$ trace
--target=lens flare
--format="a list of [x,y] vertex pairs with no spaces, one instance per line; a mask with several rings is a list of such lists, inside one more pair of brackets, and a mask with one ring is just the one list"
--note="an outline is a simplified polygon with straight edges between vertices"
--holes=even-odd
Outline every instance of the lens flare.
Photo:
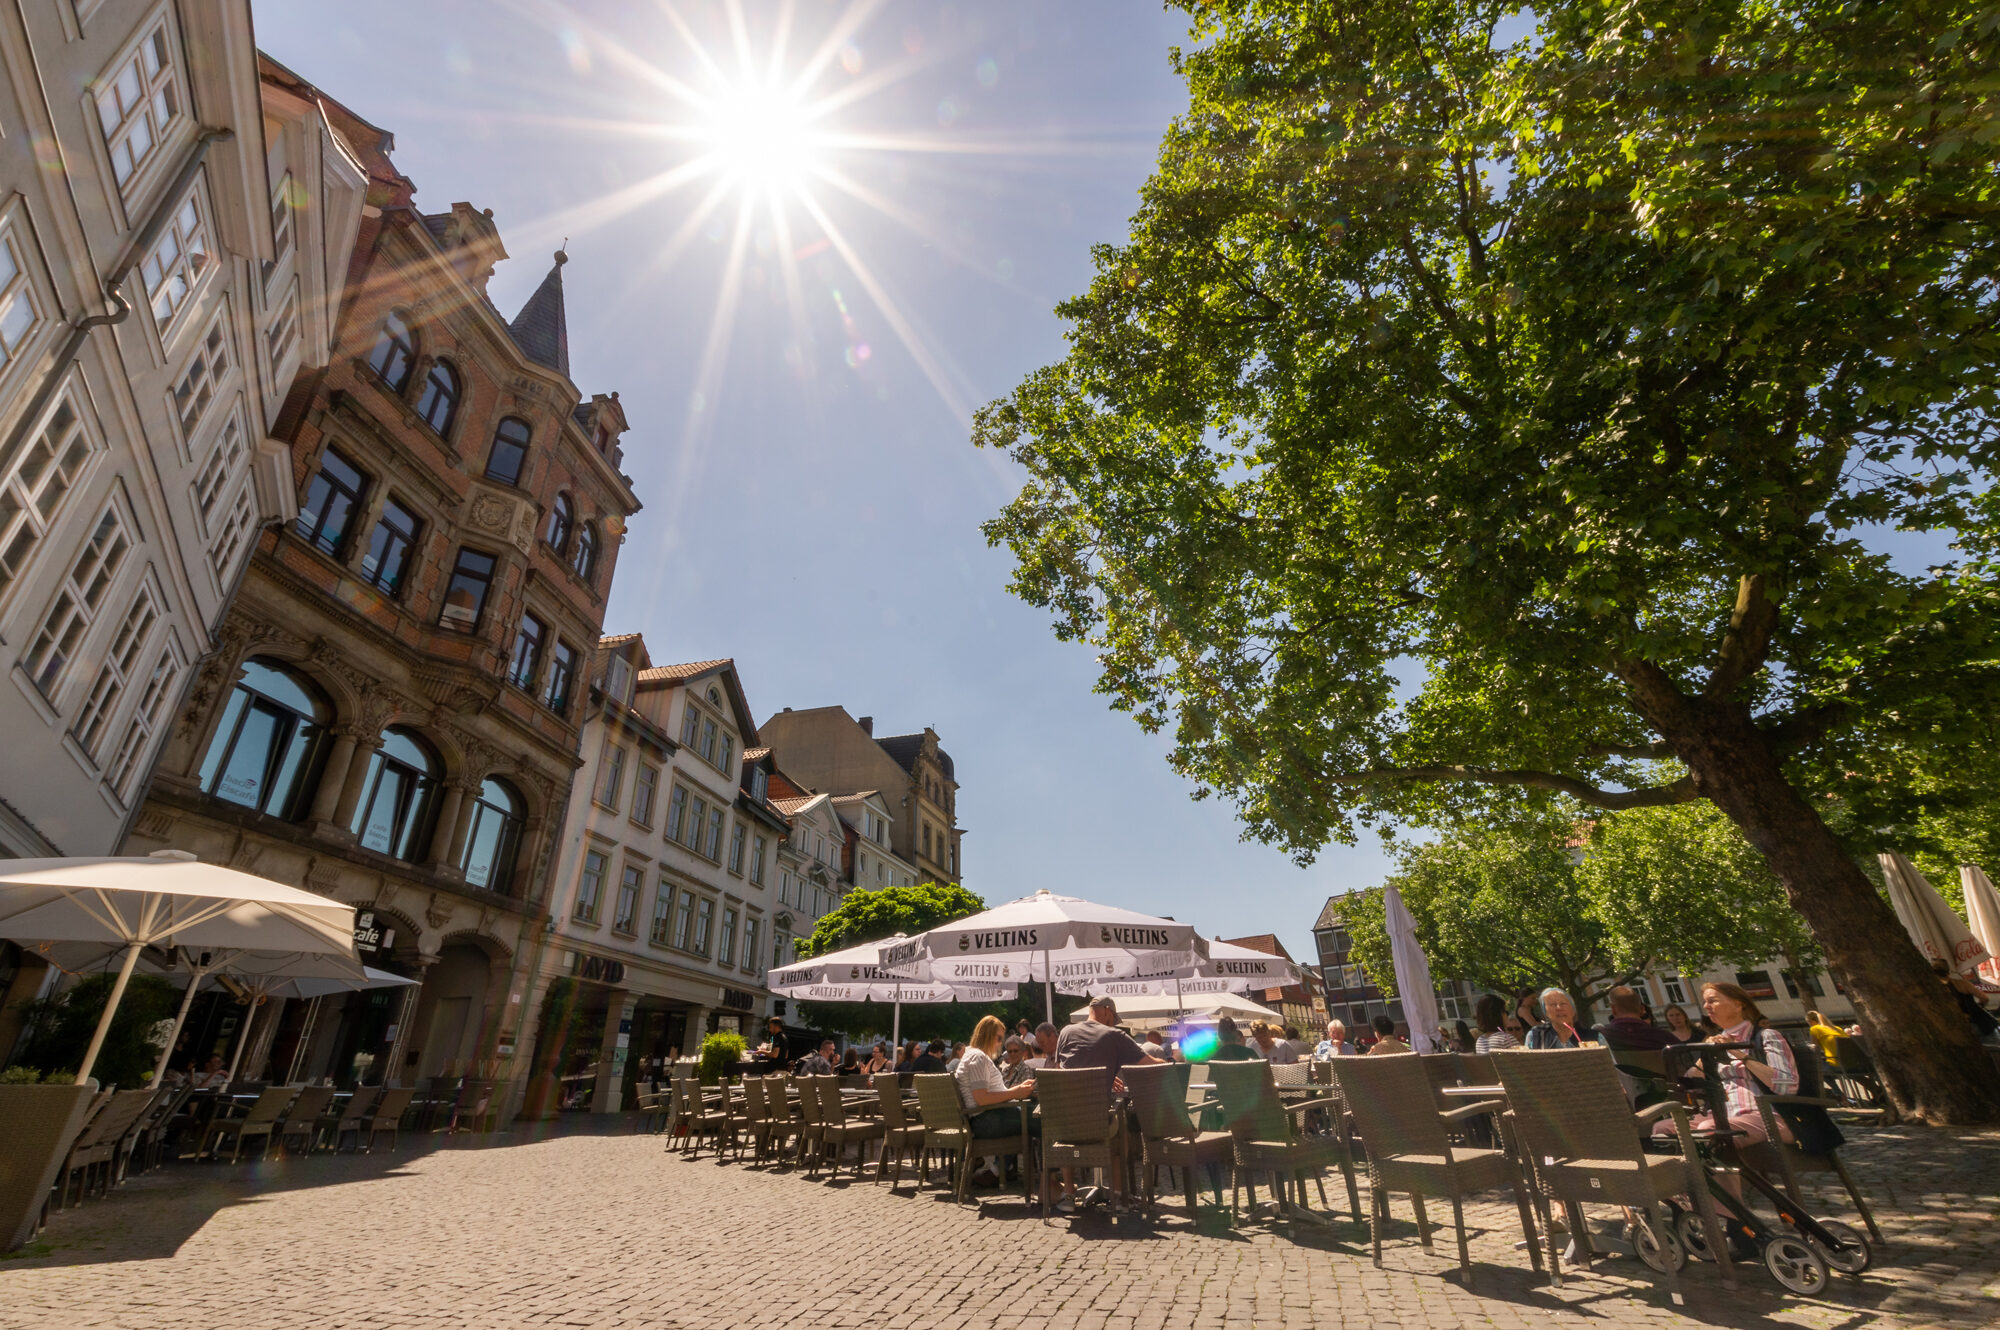
[[1180,1040],[1180,1049],[1190,1063],[1200,1063],[1208,1061],[1220,1046],[1215,1027],[1210,1026],[1187,1027]]
[[783,195],[803,185],[825,144],[816,130],[812,113],[800,98],[779,84],[747,79],[721,90],[707,108],[701,135],[719,172],[751,191]]

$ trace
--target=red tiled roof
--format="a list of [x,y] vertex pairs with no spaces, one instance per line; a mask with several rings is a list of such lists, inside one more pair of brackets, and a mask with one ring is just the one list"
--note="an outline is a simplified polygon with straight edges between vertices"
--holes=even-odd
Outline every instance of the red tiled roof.
[[599,640],[599,647],[610,647],[620,645],[637,639],[642,635],[635,632],[602,636]]
[[797,812],[819,796],[813,795],[798,797],[769,798],[768,802],[775,808],[788,815]]
[[733,664],[733,658],[711,660],[660,666],[640,671],[638,677],[641,682],[679,682],[707,673],[715,669]]
[[741,755],[743,760],[749,762],[757,761],[770,754],[772,750],[768,746],[746,748]]

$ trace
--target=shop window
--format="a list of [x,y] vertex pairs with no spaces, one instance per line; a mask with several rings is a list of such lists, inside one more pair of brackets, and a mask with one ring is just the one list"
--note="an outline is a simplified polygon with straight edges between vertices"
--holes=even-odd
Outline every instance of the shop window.
[[317,690],[281,664],[253,659],[244,664],[243,677],[233,691],[201,767],[201,789],[220,799],[289,820],[296,817],[304,805],[308,785],[332,712]]

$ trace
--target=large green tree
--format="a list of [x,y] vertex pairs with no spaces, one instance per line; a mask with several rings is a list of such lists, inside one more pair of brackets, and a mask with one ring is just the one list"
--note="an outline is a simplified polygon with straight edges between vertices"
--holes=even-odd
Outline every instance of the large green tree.
[[[1838,792],[1867,828],[1896,822],[1903,789],[1871,778],[1871,755],[1890,747],[1942,754],[1979,745],[2000,696],[1993,495],[1996,371],[1996,33],[1983,5],[1922,0],[1549,0],[1530,34],[1508,37],[1509,6],[1465,0],[1216,0],[1190,7],[1194,45],[1174,54],[1191,102],[1168,130],[1127,241],[1098,248],[1091,289],[1065,304],[1070,353],[979,414],[974,435],[1025,467],[1026,488],[986,531],[1018,556],[1014,589],[1100,653],[1102,689],[1149,728],[1174,727],[1176,767],[1237,803],[1252,833],[1305,857],[1373,820],[1452,818],[1529,791],[1611,810],[1711,800],[1761,853],[1851,990],[1892,1094],[1909,1112],[1941,1122],[2000,1116],[2000,1077],[1821,811]],[[1901,568],[1868,540],[1887,528],[1956,536],[1959,553],[1927,569]],[[1683,774],[1647,783],[1662,757]]]

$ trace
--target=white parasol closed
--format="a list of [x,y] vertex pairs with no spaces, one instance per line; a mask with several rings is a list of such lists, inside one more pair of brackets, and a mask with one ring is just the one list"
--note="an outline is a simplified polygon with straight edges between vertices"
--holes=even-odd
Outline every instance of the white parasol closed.
[[1956,973],[1971,974],[1990,954],[1916,867],[1903,854],[1890,852],[1877,855],[1888,886],[1892,907],[1918,949],[1930,960],[1942,960]]

